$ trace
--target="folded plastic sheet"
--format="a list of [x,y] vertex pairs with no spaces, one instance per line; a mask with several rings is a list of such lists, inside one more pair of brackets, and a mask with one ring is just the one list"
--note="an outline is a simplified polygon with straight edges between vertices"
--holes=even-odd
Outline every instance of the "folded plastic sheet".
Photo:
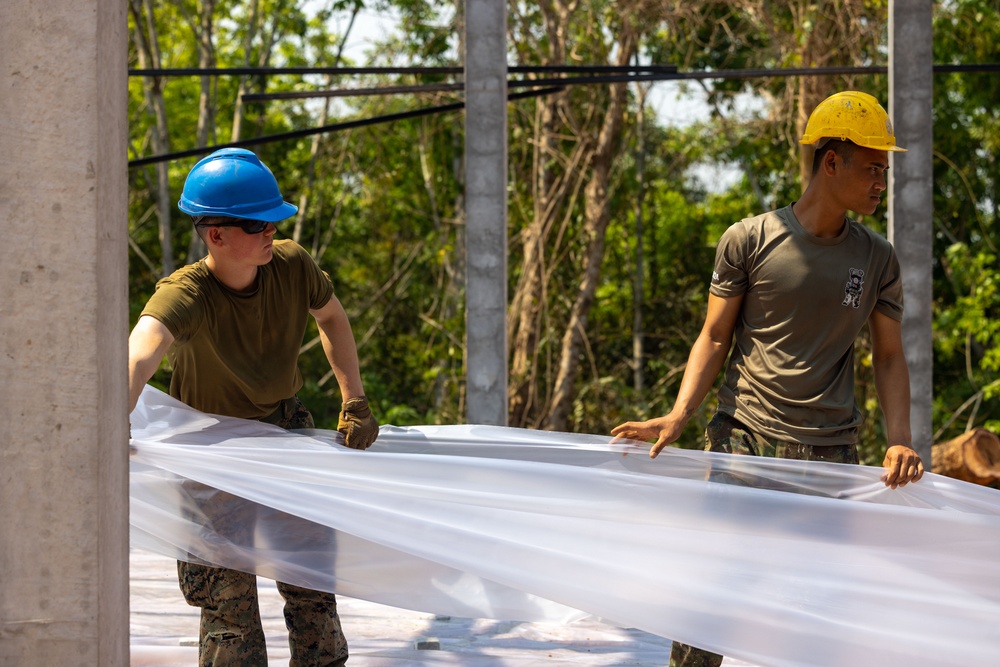
[[1000,492],[930,474],[917,483],[891,491],[879,479],[881,468],[730,456],[668,448],[654,461],[638,443],[614,442],[608,437],[482,426],[382,427],[377,443],[367,451],[348,450],[334,431],[287,432],[263,423],[201,414],[148,386],[132,416],[131,545],[171,557],[252,572],[281,581],[409,609],[457,616],[566,623],[587,616],[640,629],[764,666],[849,665],[949,666],[995,664],[1000,653]]

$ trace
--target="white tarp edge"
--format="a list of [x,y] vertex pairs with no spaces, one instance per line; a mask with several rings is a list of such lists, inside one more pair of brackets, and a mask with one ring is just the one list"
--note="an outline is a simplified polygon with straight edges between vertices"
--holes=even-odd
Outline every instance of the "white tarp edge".
[[1000,652],[1000,492],[931,474],[916,484],[892,491],[879,482],[880,468],[729,456],[668,448],[654,462],[637,443],[612,443],[609,437],[481,426],[384,427],[368,452],[346,449],[335,431],[288,432],[263,423],[201,414],[148,386],[132,416],[131,545],[167,556],[254,572],[265,577],[403,608],[457,616],[566,623],[587,616],[665,636],[763,666],[944,666],[994,664]]

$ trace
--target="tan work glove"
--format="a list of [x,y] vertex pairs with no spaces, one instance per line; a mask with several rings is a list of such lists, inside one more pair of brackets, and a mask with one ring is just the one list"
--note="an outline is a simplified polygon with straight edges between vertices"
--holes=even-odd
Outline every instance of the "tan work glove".
[[355,397],[343,403],[338,422],[338,431],[345,435],[345,443],[348,447],[356,449],[367,449],[376,440],[378,433],[378,424],[371,412],[366,397]]

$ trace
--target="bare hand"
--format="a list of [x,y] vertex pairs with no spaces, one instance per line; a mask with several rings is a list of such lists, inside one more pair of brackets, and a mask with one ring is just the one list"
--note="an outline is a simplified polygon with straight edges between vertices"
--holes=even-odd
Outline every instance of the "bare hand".
[[904,486],[909,482],[916,482],[924,475],[924,467],[921,458],[911,447],[904,445],[893,445],[888,448],[882,465],[887,471],[880,477],[886,485],[894,489],[900,486]]
[[617,438],[625,438],[646,441],[652,440],[656,441],[649,451],[650,458],[655,458],[664,447],[678,439],[685,425],[685,421],[679,421],[670,415],[640,422],[627,422],[612,429],[611,434]]

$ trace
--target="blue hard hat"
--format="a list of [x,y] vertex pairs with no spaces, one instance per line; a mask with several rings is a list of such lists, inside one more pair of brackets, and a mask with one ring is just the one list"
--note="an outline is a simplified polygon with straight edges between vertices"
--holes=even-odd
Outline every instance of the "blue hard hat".
[[178,206],[181,211],[193,216],[220,216],[277,222],[296,214],[297,206],[284,201],[275,178],[266,165],[251,151],[240,148],[225,148],[214,152],[197,163],[188,174]]

